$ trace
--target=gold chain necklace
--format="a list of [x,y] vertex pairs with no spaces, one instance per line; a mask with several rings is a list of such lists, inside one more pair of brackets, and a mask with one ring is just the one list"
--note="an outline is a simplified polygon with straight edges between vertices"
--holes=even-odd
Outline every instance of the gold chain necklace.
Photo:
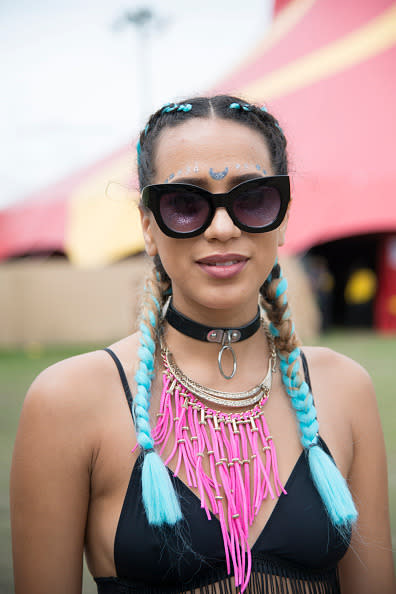
[[272,372],[275,372],[276,366],[276,352],[273,338],[264,324],[264,326],[270,349],[270,354],[267,374],[260,383],[247,391],[239,392],[225,392],[209,388],[200,384],[186,376],[177,365],[163,338],[161,340],[161,354],[165,368],[169,369],[175,380],[181,384],[192,394],[199,398],[220,406],[237,407],[246,407],[253,406],[265,396],[269,394],[272,382]]

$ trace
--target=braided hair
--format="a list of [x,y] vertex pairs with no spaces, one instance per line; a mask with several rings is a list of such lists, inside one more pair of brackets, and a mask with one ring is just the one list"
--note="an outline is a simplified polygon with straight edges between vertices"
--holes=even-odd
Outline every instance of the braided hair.
[[[331,458],[322,448],[318,436],[319,427],[316,410],[309,387],[300,371],[300,348],[286,294],[287,282],[283,275],[279,264],[276,260],[268,277],[260,288],[260,304],[267,314],[279,357],[282,380],[296,415],[300,431],[300,441],[307,454],[312,478],[332,523],[343,533],[357,518],[357,512],[346,482]],[[151,276],[146,282],[145,296],[140,317],[141,345],[139,351],[139,366],[135,377],[138,387],[137,397],[133,403],[139,444],[145,453],[142,479],[144,505],[149,522],[154,525],[175,524],[182,516],[178,499],[170,480],[168,472],[159,456],[155,451],[148,415],[151,385],[161,312],[167,295],[171,294],[171,282],[158,255],[154,257],[154,268]],[[219,95],[211,98],[198,97],[163,106],[151,116],[137,143],[139,184],[141,190],[155,178],[156,149],[158,138],[162,130],[179,125],[191,118],[218,118],[241,123],[262,134],[269,151],[272,169],[275,175],[284,175],[288,173],[287,144],[285,136],[276,119],[264,108],[245,102],[238,97]]]

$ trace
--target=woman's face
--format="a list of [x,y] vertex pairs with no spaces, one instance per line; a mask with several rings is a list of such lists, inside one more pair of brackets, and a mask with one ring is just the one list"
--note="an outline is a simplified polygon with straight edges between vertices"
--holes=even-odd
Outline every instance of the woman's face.
[[[211,224],[202,234],[195,237],[182,239],[168,237],[158,227],[151,212],[142,212],[142,221],[147,253],[151,256],[158,254],[172,282],[174,305],[186,315],[210,322],[211,316],[218,317],[222,309],[225,318],[232,315],[233,324],[243,324],[256,314],[259,288],[268,275],[276,259],[278,245],[283,243],[286,219],[280,228],[267,233],[250,233],[242,231],[235,225],[224,208],[218,208]],[[274,175],[267,146],[261,134],[242,124],[228,120],[199,118],[192,118],[181,125],[163,130],[157,141],[155,160],[155,177],[151,183],[190,183],[206,189],[213,193],[224,193],[243,181],[263,176]]]

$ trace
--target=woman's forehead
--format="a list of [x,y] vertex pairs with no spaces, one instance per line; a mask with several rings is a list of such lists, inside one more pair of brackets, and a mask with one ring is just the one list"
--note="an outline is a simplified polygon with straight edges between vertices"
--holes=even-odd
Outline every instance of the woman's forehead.
[[193,118],[176,126],[164,128],[161,132],[157,141],[155,162],[156,177],[168,177],[171,169],[176,171],[181,169],[207,166],[217,171],[219,167],[233,167],[249,163],[254,165],[258,164],[265,169],[271,169],[271,160],[265,139],[261,133],[239,122],[217,118]]

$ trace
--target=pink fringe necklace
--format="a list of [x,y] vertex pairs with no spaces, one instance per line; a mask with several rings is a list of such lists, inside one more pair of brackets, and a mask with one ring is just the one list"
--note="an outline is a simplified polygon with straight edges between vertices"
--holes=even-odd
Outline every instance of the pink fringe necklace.
[[[210,521],[212,512],[218,516],[223,538],[228,574],[230,574],[232,562],[236,587],[241,586],[241,593],[246,589],[251,573],[251,550],[248,543],[248,530],[260,510],[261,504],[268,496],[272,498],[286,492],[279,479],[275,447],[264,416],[264,406],[268,399],[271,385],[271,367],[275,370],[276,354],[270,358],[267,376],[260,385],[245,393],[225,393],[207,389],[186,377],[171,359],[168,349],[163,344],[161,354],[164,367],[163,384],[157,423],[153,433],[155,444],[162,454],[168,442],[172,444],[171,452],[164,462],[167,466],[172,459],[177,459],[174,475],[178,476],[182,464],[186,476],[188,486],[198,489],[201,505]],[[240,407],[255,403],[254,407],[244,412],[225,413],[208,407],[197,396],[208,401],[231,407]],[[208,473],[203,467],[203,458],[208,459]],[[228,395],[228,399],[219,397]]]

